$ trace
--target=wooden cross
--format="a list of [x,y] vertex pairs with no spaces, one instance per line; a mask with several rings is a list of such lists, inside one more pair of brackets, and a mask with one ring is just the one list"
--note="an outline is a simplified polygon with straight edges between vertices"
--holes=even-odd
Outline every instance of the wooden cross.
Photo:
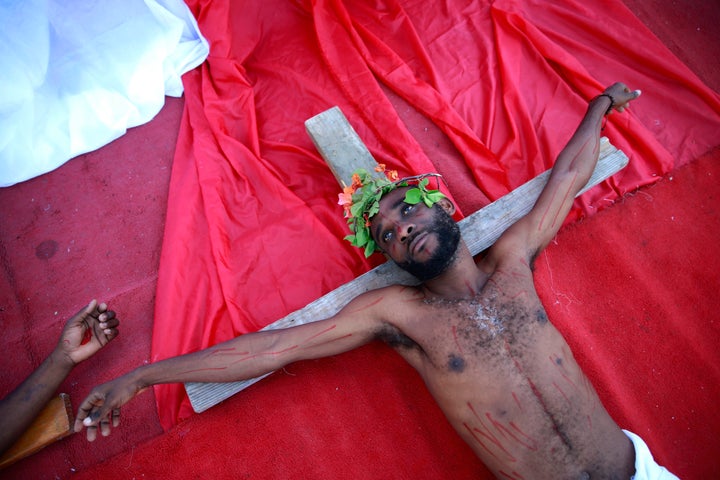
[[[353,171],[360,167],[372,172],[377,164],[359,137],[338,107],[334,107],[306,121],[306,128],[315,145],[330,167],[339,183],[350,179]],[[530,211],[548,180],[550,174],[548,170],[499,199],[460,221],[459,226],[472,255],[476,255],[491,246],[505,230]],[[355,297],[367,291],[395,284],[415,285],[419,283],[415,278],[391,262],[386,262],[285,317],[262,329],[269,330],[299,325],[326,318],[335,314]],[[195,412],[200,413],[267,376],[237,382],[221,383],[186,383],[185,387]],[[599,161],[591,178],[579,195],[613,175],[628,164],[628,158],[623,152],[612,146],[606,137],[602,137]]]

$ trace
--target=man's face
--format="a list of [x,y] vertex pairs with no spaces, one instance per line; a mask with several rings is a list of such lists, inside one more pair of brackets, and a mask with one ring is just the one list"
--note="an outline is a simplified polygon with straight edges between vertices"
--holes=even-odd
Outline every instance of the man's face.
[[439,203],[430,208],[423,203],[411,205],[404,202],[406,188],[399,188],[385,195],[380,202],[380,211],[372,218],[370,230],[377,244],[396,264],[422,281],[426,281],[436,277],[445,271],[455,258],[461,234],[458,225]]

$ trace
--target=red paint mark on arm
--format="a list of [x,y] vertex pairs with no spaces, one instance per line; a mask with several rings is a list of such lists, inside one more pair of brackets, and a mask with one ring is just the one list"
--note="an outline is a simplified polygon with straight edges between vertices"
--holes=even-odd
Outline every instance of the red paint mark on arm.
[[350,311],[350,313],[357,313],[362,312],[366,310],[375,306],[380,303],[384,300],[384,296],[379,296],[378,298],[368,304],[361,306],[355,310]]
[[226,348],[217,348],[212,350],[207,354],[210,356],[230,356],[247,355],[251,352],[246,351],[242,352],[238,352],[236,348],[232,347]]
[[575,164],[581,156],[586,155],[585,152],[587,148],[589,143],[595,140],[592,146],[590,153],[591,156],[599,152],[599,141],[594,139],[593,137],[588,137],[584,143],[578,150],[578,151],[570,162],[568,166],[568,170],[571,171],[576,169]]
[[260,357],[267,356],[274,356],[281,355],[288,352],[299,348],[299,345],[295,345],[278,351],[264,352],[253,354],[241,359],[235,361],[229,365],[232,365],[255,359]]
[[186,374],[202,372],[220,371],[225,370],[229,367],[225,366],[222,366],[224,367],[212,367],[190,370],[179,372],[179,374]]
[[312,335],[302,342],[300,343],[302,344],[306,343],[312,340],[313,339],[318,337],[336,328],[338,326],[335,324],[321,331]]
[[318,347],[324,345],[325,345],[339,341],[353,336],[352,334],[348,334],[343,336],[332,339],[327,340],[313,345],[306,345],[300,347],[302,348]]
[[540,221],[538,225],[538,231],[539,231],[543,230],[546,218],[549,213],[550,208],[553,204],[558,191],[554,191],[553,190],[551,199],[548,206],[542,216]]
[[[564,205],[567,201],[574,189],[574,186],[578,176],[578,173],[576,172],[571,183],[566,192],[563,198],[561,205]],[[556,228],[559,216],[562,210],[561,208],[558,208],[555,214],[551,228]]]

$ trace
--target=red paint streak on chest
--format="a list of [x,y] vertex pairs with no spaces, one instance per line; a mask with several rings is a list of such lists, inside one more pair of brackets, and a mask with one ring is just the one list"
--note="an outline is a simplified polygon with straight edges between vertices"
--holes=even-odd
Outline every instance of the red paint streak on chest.
[[460,353],[460,354],[464,354],[463,348],[462,347],[459,342],[457,334],[457,326],[453,324],[452,329],[452,333],[454,340],[455,343]]

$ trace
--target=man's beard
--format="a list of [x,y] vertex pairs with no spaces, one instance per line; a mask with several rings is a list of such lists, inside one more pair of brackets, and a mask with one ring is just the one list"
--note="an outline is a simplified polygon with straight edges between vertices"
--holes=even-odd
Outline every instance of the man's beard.
[[411,259],[406,262],[396,262],[398,266],[410,273],[422,282],[430,280],[438,276],[446,270],[452,263],[455,259],[459,242],[461,237],[460,230],[456,222],[442,209],[437,204],[434,208],[434,222],[426,233],[434,233],[437,235],[438,245],[432,256],[427,260],[422,262]]

